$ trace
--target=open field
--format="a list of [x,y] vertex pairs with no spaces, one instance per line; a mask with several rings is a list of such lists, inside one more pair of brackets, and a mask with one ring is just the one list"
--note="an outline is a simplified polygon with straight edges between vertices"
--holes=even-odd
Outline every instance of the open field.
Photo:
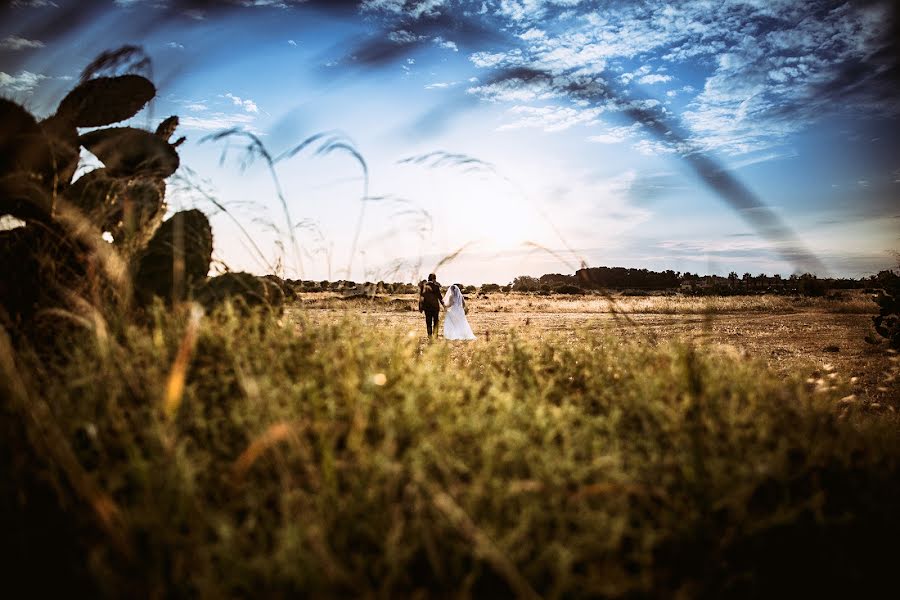
[[49,361],[38,347],[14,343],[0,331],[0,389],[6,397],[0,417],[0,561],[10,573],[5,586],[33,597],[144,597],[606,598],[880,597],[895,581],[895,545],[900,533],[900,426],[887,375],[896,357],[863,344],[868,315],[819,306],[733,311],[725,300],[708,316],[686,301],[679,312],[616,314],[588,301],[579,305],[514,296],[473,299],[469,316],[480,339],[472,343],[429,343],[409,299],[346,300],[304,296],[279,317],[264,310],[242,314],[230,304],[205,315],[189,304],[153,307],[138,320],[99,315],[76,321],[62,311],[45,315],[52,322],[61,353]]
[[[509,336],[510,332],[526,338],[541,338],[547,334],[619,336],[654,343],[664,340],[690,340],[736,355],[760,360],[775,371],[784,375],[801,373],[814,380],[847,380],[856,398],[872,410],[900,410],[900,389],[891,374],[897,372],[897,357],[863,340],[873,332],[871,316],[877,312],[869,296],[859,293],[844,294],[840,299],[773,296],[692,297],[672,296],[628,297],[599,297],[538,296],[527,294],[493,294],[468,300],[469,321],[480,340]],[[424,337],[423,319],[415,309],[415,297],[404,296],[343,300],[337,293],[304,293],[287,312],[288,317],[300,310],[313,319],[336,320],[349,315],[377,329],[396,330]]]

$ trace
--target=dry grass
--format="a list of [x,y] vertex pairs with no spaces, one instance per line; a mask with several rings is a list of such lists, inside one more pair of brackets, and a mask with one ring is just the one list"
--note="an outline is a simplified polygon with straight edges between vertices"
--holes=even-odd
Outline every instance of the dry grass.
[[[3,530],[20,543],[8,563],[19,576],[56,571],[56,578],[33,577],[34,590],[65,585],[67,592],[121,595],[229,597],[446,596],[642,597],[868,593],[890,580],[892,554],[881,547],[900,535],[900,437],[893,413],[873,414],[851,400],[852,383],[840,377],[773,374],[760,360],[683,340],[651,342],[641,336],[612,336],[595,331],[533,333],[518,329],[470,344],[428,343],[403,327],[375,327],[354,313],[296,310],[280,320],[262,313],[244,319],[226,310],[196,321],[189,310],[157,311],[148,325],[114,324],[102,351],[92,334],[76,331],[67,342],[67,360],[48,363],[26,349],[4,346],[3,365],[15,386],[2,421],[5,484],[19,490],[17,503],[5,500]],[[178,403],[167,401],[173,365],[187,365]],[[35,420],[35,398],[48,408]]]
[[[704,297],[669,295],[644,296],[602,295],[570,296],[561,295],[543,296],[525,293],[498,293],[467,298],[467,302],[473,312],[539,313],[628,314],[661,314],[674,315],[742,313],[760,313],[777,314],[814,311],[843,314],[874,314],[878,311],[869,296],[858,291],[831,298],[827,297],[815,298],[767,295],[749,296],[716,296]],[[384,310],[402,312],[416,309],[415,295],[383,295],[364,298],[356,297],[347,299],[337,292],[306,293],[300,295],[299,304],[307,308],[338,310]]]

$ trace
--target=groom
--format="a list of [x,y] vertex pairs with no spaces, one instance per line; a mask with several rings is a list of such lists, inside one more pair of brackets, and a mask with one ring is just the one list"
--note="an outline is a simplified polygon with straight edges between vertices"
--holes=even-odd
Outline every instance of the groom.
[[436,280],[436,275],[433,273],[428,275],[428,281],[422,282],[420,288],[419,311],[424,312],[426,323],[427,336],[431,337],[437,329],[438,322],[441,304],[441,286]]

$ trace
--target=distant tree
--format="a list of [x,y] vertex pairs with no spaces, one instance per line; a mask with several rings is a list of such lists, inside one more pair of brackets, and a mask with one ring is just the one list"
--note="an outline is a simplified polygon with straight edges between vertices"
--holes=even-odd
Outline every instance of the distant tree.
[[539,279],[540,284],[548,284],[554,286],[566,284],[577,284],[577,277],[573,275],[565,275],[556,273],[554,274],[548,274],[542,275]]
[[528,276],[520,276],[515,278],[512,284],[512,290],[524,292],[537,291],[541,289],[541,282],[536,278]]
[[826,282],[818,279],[814,274],[804,273],[797,280],[797,290],[801,295],[808,296],[823,296],[827,290]]
[[487,293],[496,292],[500,291],[501,287],[497,284],[491,283],[483,284],[480,288],[480,293]]

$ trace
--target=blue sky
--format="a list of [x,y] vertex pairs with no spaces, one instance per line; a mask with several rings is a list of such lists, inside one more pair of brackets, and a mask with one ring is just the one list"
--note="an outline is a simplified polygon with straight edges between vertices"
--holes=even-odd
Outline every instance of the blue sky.
[[[739,1],[632,2],[575,0],[395,0],[278,2],[125,0],[89,3],[20,0],[5,3],[0,21],[0,93],[47,116],[94,55],[126,43],[139,44],[150,57],[159,95],[132,123],[150,128],[171,113],[181,116],[182,163],[192,170],[169,184],[171,207],[199,206],[213,216],[215,256],[231,268],[263,272],[278,261],[289,277],[370,279],[414,280],[459,247],[465,252],[440,270],[442,280],[507,282],[517,275],[572,271],[582,263],[725,273],[817,271],[821,274],[860,276],[897,265],[900,181],[897,13],[891,2]],[[275,156],[317,132],[333,131],[363,156],[369,178],[345,145],[317,156],[318,143],[275,166],[301,249],[298,259],[287,244],[286,222],[270,175],[261,162],[241,168],[241,139],[200,143],[204,136],[234,126],[256,135]],[[260,259],[237,227],[194,190],[185,189],[184,178],[217,197],[241,223],[265,256]],[[352,260],[351,250],[363,204],[362,227]]]

